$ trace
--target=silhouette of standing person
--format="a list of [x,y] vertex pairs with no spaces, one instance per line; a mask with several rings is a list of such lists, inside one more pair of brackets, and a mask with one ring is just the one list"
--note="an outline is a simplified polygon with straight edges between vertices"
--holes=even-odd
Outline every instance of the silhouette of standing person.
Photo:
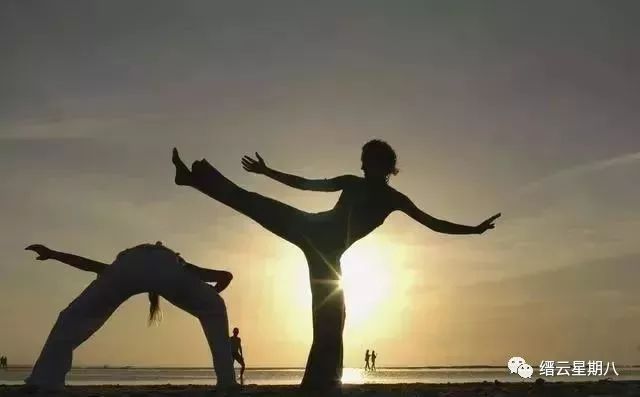
[[367,349],[365,355],[365,365],[364,370],[366,371],[370,370],[370,366],[369,362],[370,358],[370,354],[369,349]]
[[[219,293],[230,283],[230,277],[219,277],[222,272],[199,268],[186,262],[177,253],[157,243],[140,245],[120,252],[111,265],[75,255],[52,250],[42,245],[31,245],[25,249],[38,253],[38,260],[54,259],[79,269],[97,273],[98,277],[66,308],[59,315],[29,376],[25,381],[27,391],[57,391],[64,387],[65,377],[72,364],[73,351],[93,335],[108,319],[119,306],[130,297],[145,292],[155,293],[199,319],[210,348],[214,364],[218,390],[224,391],[237,389],[228,335],[228,324],[226,307]],[[209,279],[221,282],[214,287],[202,281]]]
[[371,369],[372,371],[376,371],[376,360],[377,356],[375,352],[376,351],[372,351],[371,356]]
[[344,294],[339,285],[341,274],[340,257],[351,245],[381,225],[390,213],[397,210],[405,213],[428,228],[438,232],[452,234],[480,234],[494,227],[494,222],[501,214],[494,215],[476,226],[461,225],[438,219],[422,211],[405,195],[388,185],[390,176],[397,174],[395,152],[385,141],[371,140],[362,147],[361,160],[364,177],[345,175],[327,179],[308,179],[274,170],[256,153],[257,160],[247,156],[242,159],[242,165],[246,171],[267,176],[286,185],[303,190],[330,192],[342,191],[338,201],[331,210],[318,213],[309,213],[256,193],[245,190],[228,179],[204,159],[193,163],[190,171],[179,156],[178,151],[174,148],[172,160],[176,168],[175,181],[176,185],[189,186],[251,218],[268,230],[300,248],[305,255],[309,271],[312,305],[313,340],[301,385],[303,389],[324,390],[340,387],[343,367],[343,345],[342,338],[345,316]]
[[239,331],[237,327],[233,329],[233,336],[230,337],[230,341],[232,354],[234,361],[237,361],[241,366],[240,376],[241,384],[244,384],[244,380],[243,376],[245,371],[245,363],[243,355],[241,339],[242,338],[238,337]]
[[6,369],[8,365],[7,364],[7,358],[4,356],[0,356],[0,368]]

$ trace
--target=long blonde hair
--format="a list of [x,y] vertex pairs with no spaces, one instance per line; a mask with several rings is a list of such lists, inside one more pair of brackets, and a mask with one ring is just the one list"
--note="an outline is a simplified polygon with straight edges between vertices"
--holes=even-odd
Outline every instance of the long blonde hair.
[[[158,292],[149,292],[148,295],[149,302],[150,304],[149,309],[148,326],[157,325],[161,322],[163,317],[162,312],[160,306],[160,298]],[[164,246],[161,241],[158,241],[152,246],[157,247],[161,247],[165,249],[171,250]]]
[[162,312],[160,308],[159,294],[155,292],[148,292],[149,303],[150,301],[149,312],[148,325],[158,325],[162,320]]
[[[160,308],[160,295],[156,292],[149,292],[149,314],[148,325],[158,325],[162,320],[162,311]],[[176,252],[162,244],[162,241],[156,241],[156,244],[143,244],[140,246],[157,248],[159,247],[163,248],[172,252],[176,255],[178,261],[184,261],[180,255],[180,253]]]

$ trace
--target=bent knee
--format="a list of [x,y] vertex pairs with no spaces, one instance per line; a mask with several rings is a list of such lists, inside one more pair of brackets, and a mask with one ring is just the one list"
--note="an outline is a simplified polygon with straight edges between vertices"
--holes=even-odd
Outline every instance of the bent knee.
[[226,315],[227,310],[226,305],[223,299],[217,292],[213,287],[208,286],[208,291],[203,293],[198,296],[197,302],[194,308],[198,316],[216,314],[220,314],[224,313]]

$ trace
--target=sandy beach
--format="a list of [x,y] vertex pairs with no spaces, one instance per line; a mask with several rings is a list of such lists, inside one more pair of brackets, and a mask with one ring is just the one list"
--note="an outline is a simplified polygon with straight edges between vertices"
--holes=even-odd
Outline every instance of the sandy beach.
[[[385,385],[344,385],[343,396],[390,397],[400,396],[407,397],[469,397],[484,396],[488,397],[513,396],[577,397],[602,396],[640,396],[640,381],[600,381],[596,382],[547,382],[543,384],[525,383],[488,383],[442,384],[407,384]],[[135,397],[158,396],[187,396],[191,397],[215,395],[213,387],[198,385],[173,385],[127,386],[108,385],[110,386],[72,386],[57,395],[81,397],[100,396],[126,396]],[[297,391],[297,386],[264,386],[248,385],[237,395],[244,396],[306,396],[310,394]],[[25,396],[29,395],[21,391],[19,386],[0,386],[0,396]]]

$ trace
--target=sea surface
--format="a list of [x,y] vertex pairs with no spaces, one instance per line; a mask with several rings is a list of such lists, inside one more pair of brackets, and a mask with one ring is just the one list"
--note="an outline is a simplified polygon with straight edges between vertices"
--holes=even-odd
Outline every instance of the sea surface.
[[[531,379],[523,379],[516,374],[512,374],[505,368],[405,368],[379,369],[374,372],[351,368],[345,368],[343,382],[349,384],[375,383],[380,384],[409,383],[456,383],[492,381],[509,382],[531,382],[540,377],[536,371]],[[215,384],[215,375],[210,368],[130,368],[73,368],[66,378],[69,385],[134,385],[167,384],[181,385],[188,384]],[[303,376],[304,369],[248,369],[245,373],[245,384],[274,385],[298,384]],[[583,376],[565,376],[543,377],[546,381],[591,381],[608,378],[612,380],[640,380],[640,368],[636,367],[617,368],[618,376],[610,373],[607,377]],[[9,385],[21,384],[30,371],[29,367],[16,367],[0,371],[0,384]]]

